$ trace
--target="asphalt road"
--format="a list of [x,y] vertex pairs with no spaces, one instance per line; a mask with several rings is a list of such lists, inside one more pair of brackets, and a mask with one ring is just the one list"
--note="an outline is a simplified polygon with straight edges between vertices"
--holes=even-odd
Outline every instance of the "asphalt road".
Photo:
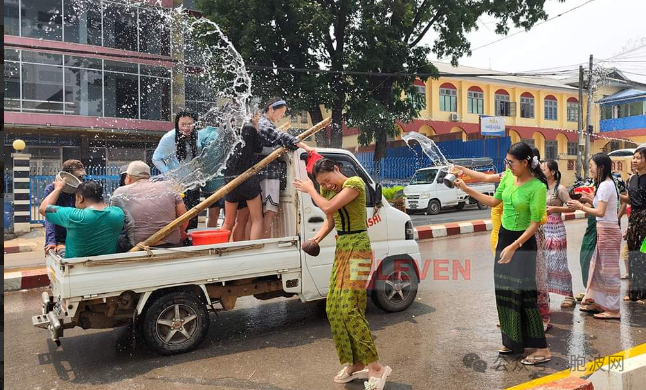
[[426,215],[421,213],[410,215],[414,226],[418,226],[442,224],[453,222],[462,222],[466,221],[490,219],[490,208],[483,210],[479,210],[476,205],[467,205],[463,210],[458,211],[454,208],[450,208],[442,209],[438,215]]
[[[211,328],[205,342],[194,352],[172,357],[155,355],[142,346],[132,347],[127,329],[85,331],[78,328],[66,331],[60,349],[49,341],[47,331],[31,327],[30,317],[40,311],[40,290],[5,294],[5,349],[4,382],[7,389],[120,389],[307,390],[342,389],[363,390],[363,382],[356,382],[345,386],[333,384],[332,378],[340,368],[336,356],[322,302],[304,304],[294,298],[259,302],[252,298],[240,300],[235,310],[211,316]],[[420,245],[430,270],[420,285],[417,301],[405,312],[386,314],[369,303],[368,318],[382,361],[394,369],[386,390],[431,389],[500,389],[523,383],[537,377],[565,369],[573,362],[611,354],[646,342],[646,306],[622,303],[622,321],[599,321],[576,309],[560,309],[561,297],[553,295],[551,304],[553,328],[546,334],[554,359],[542,367],[523,368],[512,358],[500,359],[497,352],[501,342],[494,298],[492,271],[493,265],[488,232],[426,241]],[[568,222],[570,268],[574,278],[575,293],[583,291],[578,263],[578,250],[585,225],[584,221]],[[471,267],[466,277],[454,267],[453,260],[462,268]],[[443,271],[444,260],[450,260],[448,271]]]

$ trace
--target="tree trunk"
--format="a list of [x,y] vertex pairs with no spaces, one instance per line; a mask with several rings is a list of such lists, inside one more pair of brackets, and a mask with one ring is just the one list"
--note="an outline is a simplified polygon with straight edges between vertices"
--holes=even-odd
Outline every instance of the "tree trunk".
[[[317,146],[318,147],[326,148],[330,146],[330,142],[328,133],[327,129],[317,132],[315,138]],[[308,110],[313,123],[320,123],[323,119],[323,115],[319,105],[315,104]]]
[[335,148],[342,148],[343,140],[343,119],[342,115],[344,103],[344,101],[339,101],[335,100],[332,112],[332,122],[330,136],[330,147]]

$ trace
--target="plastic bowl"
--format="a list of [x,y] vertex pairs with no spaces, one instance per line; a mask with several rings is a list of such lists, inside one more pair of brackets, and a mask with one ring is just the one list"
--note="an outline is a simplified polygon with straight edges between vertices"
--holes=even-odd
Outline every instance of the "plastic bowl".
[[188,234],[192,241],[192,245],[196,246],[201,245],[207,245],[221,243],[225,243],[229,241],[230,231],[226,230],[202,230],[200,231],[193,231]]
[[57,178],[61,180],[65,181],[65,185],[62,191],[69,194],[75,193],[77,188],[81,182],[78,178],[69,172],[62,171],[57,174]]

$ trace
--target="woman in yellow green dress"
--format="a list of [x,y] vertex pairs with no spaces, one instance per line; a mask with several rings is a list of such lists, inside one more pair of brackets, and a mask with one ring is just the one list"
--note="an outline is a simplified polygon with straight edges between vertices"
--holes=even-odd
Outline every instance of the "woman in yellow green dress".
[[313,239],[319,244],[335,227],[338,235],[334,260],[327,297],[326,310],[340,363],[349,365],[341,370],[333,380],[337,383],[346,383],[356,379],[369,379],[365,384],[366,390],[382,390],[392,368],[380,365],[376,347],[365,316],[367,300],[367,286],[372,266],[373,256],[366,223],[367,218],[365,184],[361,178],[356,176],[348,178],[340,172],[339,168],[333,160],[323,158],[316,162],[312,171],[313,178],[320,184],[320,193],[316,190],[311,180],[297,180],[293,183],[296,189],[310,195],[315,203],[327,216],[326,222]]

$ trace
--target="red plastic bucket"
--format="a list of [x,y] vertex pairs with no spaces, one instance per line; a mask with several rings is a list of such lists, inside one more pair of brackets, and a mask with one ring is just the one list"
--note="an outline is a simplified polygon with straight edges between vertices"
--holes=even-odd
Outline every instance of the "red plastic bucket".
[[206,230],[202,231],[198,231],[192,232],[188,234],[192,240],[192,245],[196,246],[199,245],[207,245],[221,243],[225,243],[229,241],[230,231],[226,230]]

